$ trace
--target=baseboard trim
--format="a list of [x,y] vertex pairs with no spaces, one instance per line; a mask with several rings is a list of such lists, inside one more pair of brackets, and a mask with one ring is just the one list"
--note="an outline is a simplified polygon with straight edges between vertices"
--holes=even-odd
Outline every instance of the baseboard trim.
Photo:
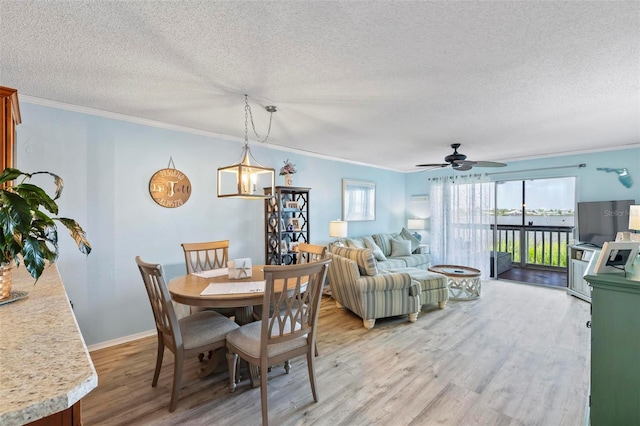
[[157,333],[156,329],[146,331],[142,332],[103,342],[93,345],[88,346],[88,351],[90,352],[126,343],[148,337],[156,335]]

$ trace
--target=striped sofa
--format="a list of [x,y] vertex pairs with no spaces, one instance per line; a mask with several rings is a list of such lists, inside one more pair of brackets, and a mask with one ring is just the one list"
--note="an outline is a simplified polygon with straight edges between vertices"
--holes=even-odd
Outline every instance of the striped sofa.
[[[403,228],[401,232],[397,233],[380,233],[364,236],[344,238],[338,240],[330,245],[329,248],[337,244],[347,247],[359,249],[368,248],[372,250],[379,270],[390,270],[407,267],[416,268],[427,270],[430,265],[430,254],[426,253],[420,243],[410,232]],[[394,243],[402,240],[410,242],[410,252],[406,253],[400,253],[394,252]]]
[[420,308],[420,286],[418,282],[412,280],[408,273],[379,273],[371,249],[360,249],[332,246],[327,254],[332,260],[328,270],[328,279],[333,298],[339,308],[345,307],[361,317],[365,328],[370,329],[374,327],[376,318],[395,316],[408,314],[410,322],[415,322]]

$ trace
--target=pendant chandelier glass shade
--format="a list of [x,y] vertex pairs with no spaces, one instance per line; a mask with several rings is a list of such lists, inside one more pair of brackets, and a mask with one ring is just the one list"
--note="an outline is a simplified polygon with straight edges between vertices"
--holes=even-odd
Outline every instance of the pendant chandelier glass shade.
[[[218,197],[234,197],[256,199],[262,199],[270,197],[272,195],[265,195],[263,189],[268,187],[272,188],[269,194],[273,194],[275,189],[275,169],[263,166],[255,160],[250,151],[248,140],[248,123],[250,118],[252,127],[255,134],[255,127],[249,104],[247,95],[245,95],[245,142],[240,161],[232,165],[218,168],[218,186],[217,193]],[[262,141],[256,132],[256,135],[261,142],[266,142],[270,134],[272,115],[276,110],[276,106],[267,106],[266,109],[270,114],[269,127],[265,138]]]

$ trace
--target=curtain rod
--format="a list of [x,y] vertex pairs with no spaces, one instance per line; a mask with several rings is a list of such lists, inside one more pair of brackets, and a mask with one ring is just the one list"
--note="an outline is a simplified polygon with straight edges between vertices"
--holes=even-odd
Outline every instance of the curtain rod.
[[477,173],[475,174],[460,174],[443,176],[426,178],[428,181],[435,180],[451,179],[464,178],[477,178],[485,176],[485,175]]
[[583,168],[586,167],[586,163],[582,163],[578,164],[561,166],[556,166],[541,168],[532,169],[518,170],[498,172],[491,173],[487,173],[486,176],[490,176],[502,174],[522,172],[526,172],[539,171],[556,169],[571,168],[575,167],[579,168]]

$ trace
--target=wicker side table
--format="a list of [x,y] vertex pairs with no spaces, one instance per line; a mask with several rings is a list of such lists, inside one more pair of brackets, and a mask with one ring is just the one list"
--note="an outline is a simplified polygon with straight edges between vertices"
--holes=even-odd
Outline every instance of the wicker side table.
[[429,271],[439,273],[448,277],[449,285],[450,299],[457,300],[473,300],[479,298],[481,293],[481,271],[475,268],[466,266],[452,265],[436,265],[429,267]]

